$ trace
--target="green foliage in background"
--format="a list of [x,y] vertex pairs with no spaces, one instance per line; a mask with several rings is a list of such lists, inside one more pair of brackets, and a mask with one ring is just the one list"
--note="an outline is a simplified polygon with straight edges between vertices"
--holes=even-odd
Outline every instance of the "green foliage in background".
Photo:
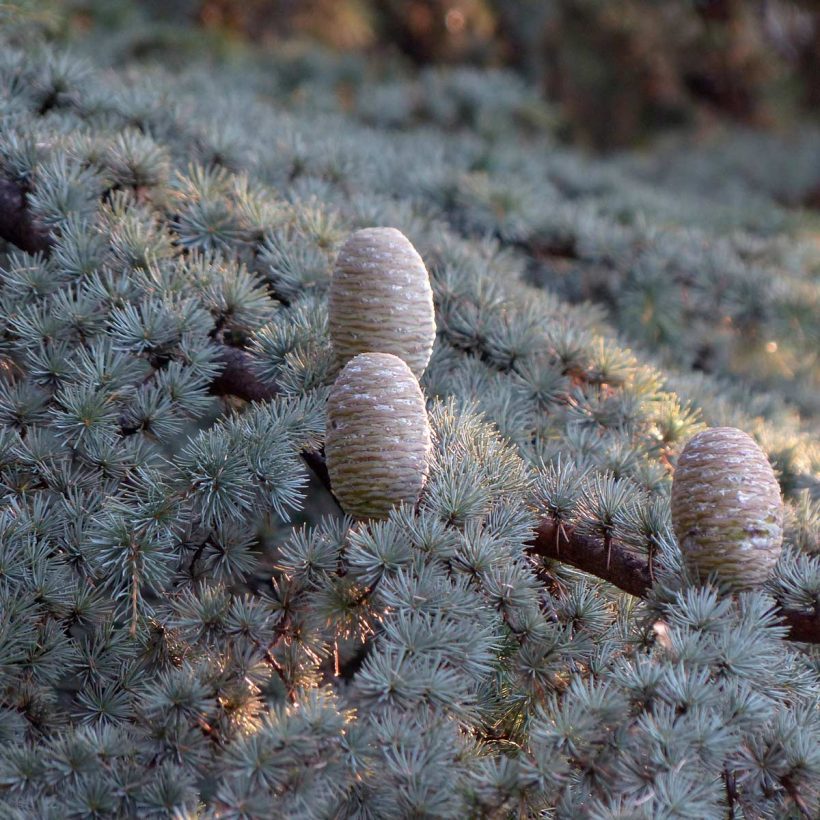
[[[105,41],[50,42],[59,25],[17,8],[0,41],[0,178],[25,191],[30,212],[55,238],[50,255],[0,246],[0,817],[394,818],[398,817],[803,818],[820,814],[820,652],[785,638],[772,603],[808,612],[820,605],[819,264],[815,217],[792,209],[818,181],[815,132],[805,129],[789,140],[734,131],[699,147],[671,144],[656,154],[593,160],[559,145],[548,129],[554,114],[518,76],[464,69],[372,78],[363,62],[319,52],[260,54],[227,48],[218,58],[156,60],[173,37],[166,28],[127,28]],[[429,483],[417,509],[397,508],[386,522],[356,525],[329,505],[299,456],[321,450],[331,358],[325,296],[335,254],[350,231],[374,225],[396,226],[412,240],[431,270],[439,337],[423,381],[435,440]],[[736,425],[756,437],[775,465],[787,502],[786,548],[768,588],[730,599],[687,578],[669,522],[670,476],[682,444],[703,425]],[[646,602],[559,563],[532,558],[527,549],[538,518],[613,538],[654,559],[656,584]],[[271,402],[248,403],[212,394],[227,349],[246,350],[257,377],[280,388]],[[181,31],[181,51],[203,41]]]

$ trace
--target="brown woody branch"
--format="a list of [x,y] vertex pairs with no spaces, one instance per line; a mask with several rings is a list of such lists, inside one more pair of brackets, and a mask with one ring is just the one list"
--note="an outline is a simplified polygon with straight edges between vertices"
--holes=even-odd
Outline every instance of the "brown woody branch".
[[[232,395],[247,401],[271,401],[279,392],[276,385],[259,379],[254,370],[250,356],[245,350],[224,346],[220,352],[220,357],[224,366],[222,371],[210,385],[210,392],[215,395]],[[336,500],[331,488],[329,476],[323,452],[302,451],[301,458],[334,500]]]
[[615,541],[611,541],[609,551],[603,541],[579,532],[571,527],[556,524],[550,519],[542,519],[530,547],[530,553],[563,562],[603,579],[637,597],[645,597],[652,586],[648,561],[644,556],[627,549]]
[[[568,527],[557,526],[549,519],[543,519],[530,546],[530,553],[566,563],[609,582],[623,590],[638,597],[645,597],[652,586],[648,561],[645,557],[616,542],[612,542],[609,560],[604,542]],[[820,610],[816,607],[813,613],[779,608],[778,613],[783,623],[791,628],[788,637],[792,640],[810,643],[820,643]]]
[[[566,563],[602,579],[637,597],[645,597],[652,586],[648,560],[616,541],[609,544],[568,527],[558,526],[548,519],[543,519],[529,547],[532,554]],[[48,232],[34,220],[26,207],[25,192],[12,182],[0,178],[0,237],[28,252],[49,252],[52,240]],[[250,355],[242,350],[225,346],[220,353],[224,368],[211,385],[211,392],[216,395],[232,395],[248,401],[271,401],[278,393],[276,385],[261,381],[254,371]],[[802,642],[820,643],[820,607],[815,607],[813,613],[779,608],[780,619],[790,628],[789,639]],[[303,458],[322,484],[332,493],[325,462],[322,453],[302,453]]]
[[48,253],[51,247],[52,239],[49,231],[36,220],[28,209],[25,191],[15,183],[6,179],[0,178],[0,237],[27,252],[33,254],[39,252]]
[[223,346],[220,351],[220,358],[224,368],[210,385],[210,392],[214,395],[232,395],[247,401],[271,401],[279,392],[276,385],[267,383],[259,379],[251,365],[251,356],[245,351],[238,348]]

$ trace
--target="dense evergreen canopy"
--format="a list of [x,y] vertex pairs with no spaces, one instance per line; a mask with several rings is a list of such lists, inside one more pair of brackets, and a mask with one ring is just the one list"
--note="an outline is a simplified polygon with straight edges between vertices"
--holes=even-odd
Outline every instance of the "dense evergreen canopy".
[[[512,74],[459,69],[377,79],[362,62],[316,53],[193,58],[173,71],[156,59],[145,29],[103,42],[54,42],[23,17],[0,33],[0,664],[0,817],[394,817],[809,818],[820,814],[820,265],[815,218],[782,205],[817,172],[818,135],[809,129],[787,139],[738,132],[706,145],[594,161],[560,145],[550,132],[550,109]],[[327,296],[335,256],[353,230],[395,226],[413,242],[429,270],[436,308],[437,341],[422,380],[434,442],[429,477],[418,506],[398,506],[383,522],[352,521],[332,501],[324,471],[325,403],[338,366],[329,342]],[[786,503],[785,548],[766,586],[736,595],[688,576],[670,525],[669,496],[675,461],[687,439],[706,426],[737,426],[754,437],[774,465]]]

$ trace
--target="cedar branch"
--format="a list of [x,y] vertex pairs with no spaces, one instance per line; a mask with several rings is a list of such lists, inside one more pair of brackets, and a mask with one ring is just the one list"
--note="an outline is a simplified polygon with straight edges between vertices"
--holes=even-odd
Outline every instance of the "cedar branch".
[[[611,539],[608,543],[570,527],[558,525],[549,518],[543,518],[529,546],[529,553],[569,564],[606,581],[637,597],[645,597],[653,585],[648,558]],[[232,349],[229,363],[225,368],[233,371],[227,376],[223,373],[219,384],[233,386],[238,392],[233,394],[247,400],[271,400],[276,394],[275,387],[260,383],[253,373],[249,354]],[[785,624],[790,627],[789,638],[796,641],[820,644],[820,609],[810,612],[780,608],[779,614]],[[322,453],[303,453],[303,457],[324,486],[331,491],[327,470]]]
[[[530,553],[569,564],[604,580],[637,597],[645,597],[652,585],[649,563],[647,559],[614,540],[608,544],[570,528],[558,526],[546,517],[540,524],[529,546]],[[0,178],[0,237],[30,253],[42,252],[48,255],[53,241],[49,233],[33,217],[27,209],[25,192],[13,182]],[[224,368],[211,385],[211,392],[216,395],[233,395],[248,401],[269,401],[277,395],[277,387],[260,380],[254,371],[250,355],[244,351],[225,346],[220,354]],[[811,612],[780,608],[778,612],[784,624],[789,626],[791,640],[809,643],[820,643],[820,606]],[[303,458],[322,484],[332,493],[325,463],[322,453],[302,453]]]

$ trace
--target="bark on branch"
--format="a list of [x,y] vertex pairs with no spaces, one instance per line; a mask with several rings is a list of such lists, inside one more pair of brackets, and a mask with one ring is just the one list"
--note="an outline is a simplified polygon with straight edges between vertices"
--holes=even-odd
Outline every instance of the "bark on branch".
[[[648,561],[645,557],[616,542],[612,543],[609,564],[607,568],[607,549],[602,541],[575,531],[571,528],[557,527],[550,519],[543,519],[530,546],[530,553],[566,563],[609,582],[623,590],[638,597],[645,597],[652,586]],[[779,608],[778,613],[784,624],[790,627],[789,637],[792,640],[810,643],[820,643],[820,609],[809,612]]]
[[[261,381],[253,370],[251,356],[241,349],[224,346],[220,352],[220,357],[224,366],[222,371],[211,384],[210,391],[213,395],[232,395],[247,401],[271,401],[278,393],[277,385]],[[329,476],[323,452],[302,451],[301,455],[302,459],[341,510],[331,488]]]
[[210,385],[210,392],[214,395],[232,395],[247,401],[270,401],[279,393],[276,386],[261,381],[255,373],[251,365],[251,359],[248,353],[238,348],[223,346],[220,352],[220,357],[223,364],[223,370]]
[[52,239],[49,231],[36,220],[28,209],[25,192],[15,183],[6,179],[0,178],[0,237],[27,252],[33,254],[40,252],[48,253],[51,247]]
[[[610,549],[601,541],[568,528],[558,527],[548,519],[543,519],[530,546],[530,553],[566,563],[600,578],[637,597],[644,597],[652,586],[648,560],[617,542],[611,544]],[[0,178],[0,237],[30,253],[49,252],[53,240],[48,232],[34,220],[26,206],[25,192],[12,182]],[[252,369],[250,355],[239,349],[225,346],[222,351],[223,370],[210,386],[214,395],[233,395],[248,401],[269,401],[277,395],[277,386],[261,381]],[[809,643],[820,643],[820,607],[816,607],[813,613],[780,608],[778,613],[790,630],[789,639]],[[325,487],[332,493],[324,459],[321,453],[304,453],[303,458]]]

